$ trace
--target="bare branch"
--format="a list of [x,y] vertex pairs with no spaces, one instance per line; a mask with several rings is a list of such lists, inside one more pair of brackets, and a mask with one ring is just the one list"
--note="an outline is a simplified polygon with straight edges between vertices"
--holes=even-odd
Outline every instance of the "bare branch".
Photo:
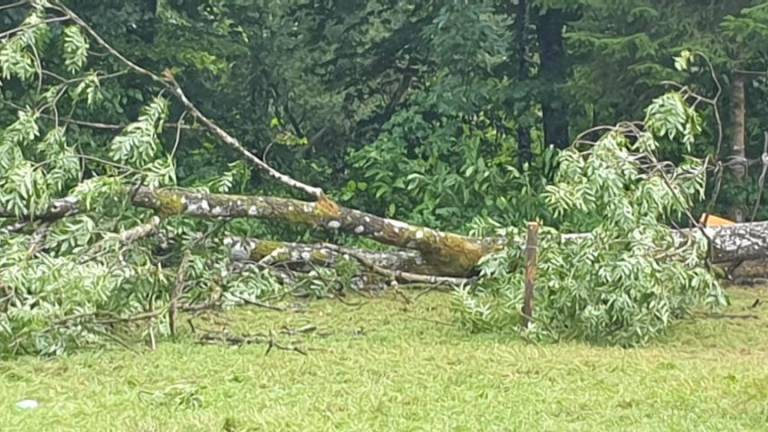
[[172,336],[175,337],[177,329],[176,321],[178,310],[178,302],[184,291],[185,286],[186,268],[191,255],[188,250],[186,251],[178,268],[177,271],[176,281],[172,289],[168,309],[169,329]]
[[10,9],[24,5],[29,3],[29,0],[22,0],[6,5],[0,6],[0,11]]
[[170,155],[170,159],[173,160],[179,145],[181,137],[181,131],[184,126],[183,122],[186,115],[188,111],[186,111],[181,114],[177,123],[175,142],[172,150]]
[[6,38],[11,36],[15,34],[41,25],[59,22],[66,21],[71,18],[67,16],[62,17],[56,17],[43,20],[42,21],[17,27],[2,33],[0,33],[0,39]]
[[326,243],[322,245],[323,247],[356,260],[376,273],[390,278],[394,280],[398,280],[407,282],[433,284],[437,285],[444,284],[457,286],[461,286],[471,284],[472,279],[449,277],[445,277],[430,275],[424,275],[411,273],[395,270],[386,269],[375,264],[362,255],[357,253],[350,249],[340,247],[336,245]]
[[119,234],[119,240],[121,244],[129,244],[156,234],[161,221],[159,217],[153,216],[148,222],[129,229]]

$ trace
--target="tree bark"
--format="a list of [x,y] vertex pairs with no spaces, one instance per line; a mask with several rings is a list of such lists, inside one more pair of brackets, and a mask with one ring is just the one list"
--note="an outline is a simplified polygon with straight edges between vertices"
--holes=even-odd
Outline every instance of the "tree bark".
[[715,229],[711,228],[705,229],[712,239],[711,259],[713,263],[722,263],[760,259],[768,257],[768,222],[756,222],[754,223],[746,223],[720,227]]
[[426,261],[442,274],[452,276],[464,276],[470,273],[481,258],[502,246],[497,240],[474,238],[413,225],[359,211],[337,206],[325,206],[324,201],[308,202],[291,199],[272,197],[227,195],[185,192],[180,190],[155,190],[141,187],[133,196],[133,205],[156,210],[165,215],[181,215],[206,218],[227,218],[246,217],[273,220],[315,227],[331,231],[338,231],[368,237],[385,244],[419,251]]
[[[424,274],[461,277],[471,275],[482,258],[491,253],[501,250],[506,244],[506,239],[498,237],[476,238],[440,231],[341,207],[324,207],[322,202],[308,202],[276,197],[231,195],[196,193],[179,190],[155,190],[143,187],[131,195],[134,206],[155,210],[166,217],[176,215],[203,218],[254,218],[305,225],[331,231],[341,231],[371,238],[379,242],[419,252],[418,254],[405,252],[370,257],[370,261],[384,267]],[[711,257],[713,263],[720,263],[768,258],[768,221],[730,225],[704,229],[711,240]],[[80,203],[76,198],[69,197],[53,201],[48,210],[36,215],[35,220],[50,221],[80,212]],[[252,259],[270,253],[282,244],[253,243],[246,254]],[[0,208],[0,218],[18,219],[15,213]],[[575,240],[590,234],[565,234],[563,240]],[[681,230],[680,234],[701,236],[700,230]],[[385,259],[394,260],[388,265]]]
[[[737,163],[733,165],[732,172],[737,183],[743,183],[747,171],[746,148],[746,101],[745,90],[746,80],[743,75],[736,73],[731,84],[730,90],[731,108],[731,156]],[[731,219],[737,222],[743,222],[745,219],[744,215],[747,211],[738,204],[731,207],[728,212]]]
[[567,148],[570,144],[569,129],[568,106],[562,90],[567,81],[568,67],[563,35],[566,22],[566,16],[564,10],[551,8],[539,16],[537,26],[537,34],[539,42],[540,62],[540,82],[547,88],[540,95],[540,101],[542,108],[545,145],[553,145],[559,149]]
[[376,252],[344,247],[328,243],[306,244],[235,238],[225,238],[225,244],[229,244],[233,261],[248,264],[257,264],[267,266],[274,266],[280,264],[291,265],[312,264],[333,268],[342,258],[350,259],[361,264],[370,271],[389,280],[410,283],[459,286],[471,283],[472,279],[436,275],[417,252],[404,251],[390,252]]
[[251,238],[229,237],[224,240],[224,244],[230,249],[232,261],[250,261],[270,264],[282,262],[301,263],[310,263],[325,266],[333,266],[339,258],[348,255],[361,256],[369,262],[383,268],[413,273],[430,275],[439,274],[437,270],[429,265],[417,251],[385,251],[377,252],[353,248],[339,247],[337,251],[322,244],[310,244],[274,241]]
[[[420,252],[426,264],[437,274],[449,276],[466,276],[472,273],[479,260],[484,256],[503,247],[504,239],[497,238],[487,239],[476,238],[440,231],[338,206],[325,200],[310,202],[284,198],[264,196],[250,196],[197,193],[180,190],[158,190],[142,187],[136,190],[125,191],[132,199],[133,205],[157,211],[164,216],[184,216],[202,218],[255,218],[302,225],[368,237],[382,243]],[[80,212],[80,202],[73,197],[53,201],[48,210],[33,217],[39,220],[53,220]],[[0,217],[18,218],[14,213],[0,208]]]
[[[517,47],[517,67],[515,73],[519,85],[530,85],[529,81],[528,46],[528,36],[529,12],[527,0],[518,0],[517,6],[511,2],[507,3],[507,14],[511,16],[514,15],[514,30]],[[522,167],[526,163],[530,163],[532,159],[531,137],[530,128],[525,119],[530,115],[529,110],[529,104],[524,101],[524,108],[520,113],[515,108],[507,110],[518,119],[518,124],[516,130],[518,149],[518,166]],[[514,98],[511,102],[512,107],[523,102]]]
[[[731,103],[731,156],[743,161],[746,159],[745,145],[746,133],[746,109],[745,86],[745,78],[738,73],[732,81],[730,93]],[[739,164],[733,165],[733,172],[737,179],[743,179],[746,173],[745,165]]]

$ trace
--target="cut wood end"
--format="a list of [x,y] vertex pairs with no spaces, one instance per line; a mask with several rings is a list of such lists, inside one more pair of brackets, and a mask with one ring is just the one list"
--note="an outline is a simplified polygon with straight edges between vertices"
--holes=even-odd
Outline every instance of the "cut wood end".
[[329,199],[324,194],[317,200],[317,209],[322,215],[335,218],[340,216],[341,212],[340,207],[333,201]]
[[723,218],[705,213],[700,218],[699,222],[706,227],[716,227],[736,225],[736,222]]

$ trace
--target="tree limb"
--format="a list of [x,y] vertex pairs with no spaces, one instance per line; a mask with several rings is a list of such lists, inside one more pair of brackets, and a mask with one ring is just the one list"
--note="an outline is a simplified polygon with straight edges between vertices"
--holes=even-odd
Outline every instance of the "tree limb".
[[460,286],[471,283],[470,279],[451,277],[418,274],[396,270],[391,270],[384,268],[369,260],[366,256],[348,248],[342,248],[336,245],[330,244],[324,244],[321,246],[337,253],[348,256],[356,260],[376,273],[390,278],[396,280],[412,283],[422,283],[434,285],[440,285],[442,284]]
[[[132,196],[132,204],[138,207],[154,210],[165,216],[179,215],[200,218],[253,218],[309,226],[331,231],[339,231],[370,238],[385,244],[418,251],[432,275],[464,277],[472,273],[481,259],[491,253],[502,250],[507,240],[501,237],[477,238],[440,231],[341,207],[334,213],[320,203],[268,196],[246,196],[202,193],[179,190],[157,190],[140,186]],[[757,222],[710,228],[702,228],[711,239],[711,255],[713,263],[758,259],[768,257],[768,222]],[[73,197],[55,200],[45,211],[33,216],[35,220],[51,221],[80,212],[80,201]],[[704,236],[696,229],[673,231],[686,236]],[[563,241],[573,241],[591,234],[563,234]],[[0,218],[19,219],[15,213],[0,208]],[[126,189],[126,194],[130,194],[132,190]]]
[[482,257],[496,250],[500,250],[504,243],[501,238],[481,239],[444,232],[342,207],[329,208],[321,202],[308,202],[291,199],[263,196],[248,196],[196,193],[174,190],[155,190],[140,187],[133,199],[133,205],[156,210],[165,215],[180,215],[205,218],[257,218],[315,227],[331,231],[339,231],[371,238],[381,243],[419,251],[426,261],[443,275],[464,276],[469,275]]
[[[232,261],[249,261],[265,263],[271,265],[277,262],[290,262],[311,263],[324,266],[333,266],[341,257],[354,255],[361,256],[367,261],[385,269],[421,274],[432,275],[439,274],[436,269],[429,265],[417,251],[400,250],[396,251],[371,251],[338,246],[329,247],[325,244],[310,244],[273,241],[251,238],[228,237],[224,239],[224,244],[230,249]],[[268,257],[271,262],[264,262]]]

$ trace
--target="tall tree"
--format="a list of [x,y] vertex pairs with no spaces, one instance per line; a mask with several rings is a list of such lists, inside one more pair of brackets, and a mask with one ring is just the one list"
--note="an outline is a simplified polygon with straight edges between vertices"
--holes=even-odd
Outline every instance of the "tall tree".
[[539,43],[540,71],[539,77],[541,90],[539,96],[542,109],[544,138],[545,145],[553,145],[560,150],[570,146],[569,125],[569,109],[564,90],[568,77],[568,65],[567,54],[564,41],[564,32],[566,24],[566,13],[563,9],[555,8],[547,8],[539,11],[536,28]]
[[[513,17],[514,50],[516,55],[509,63],[510,75],[516,78],[514,85],[527,89],[532,87],[530,80],[530,44],[529,35],[530,13],[528,0],[518,0],[516,4],[512,2],[505,2],[508,16]],[[522,90],[515,93],[523,96],[507,99],[507,111],[514,117],[517,124],[516,131],[518,154],[518,165],[521,166],[532,161],[532,144],[530,114],[532,92]]]

